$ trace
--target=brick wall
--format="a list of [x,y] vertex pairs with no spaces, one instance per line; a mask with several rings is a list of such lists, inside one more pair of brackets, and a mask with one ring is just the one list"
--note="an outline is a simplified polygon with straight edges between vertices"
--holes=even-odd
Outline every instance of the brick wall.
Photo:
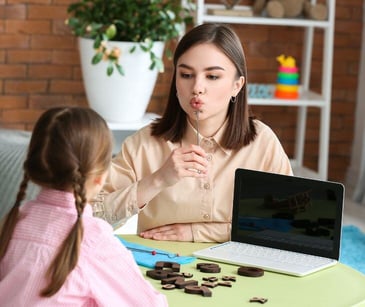
[[[30,130],[41,113],[47,108],[58,105],[73,105],[86,106],[87,102],[84,92],[75,38],[64,24],[67,7],[73,0],[0,0],[0,127]],[[329,162],[329,179],[333,180],[344,181],[350,161],[353,136],[361,41],[363,0],[336,0],[336,14],[331,117],[330,151]],[[302,30],[298,28],[233,25],[241,37],[247,57],[250,82],[274,82],[277,66],[275,57],[282,53],[290,54],[301,60],[302,46]],[[273,128],[278,135],[286,151],[292,157],[294,149],[295,129],[297,110],[293,107],[264,107],[252,106],[254,113]],[[305,150],[305,165],[313,168],[317,167],[319,114],[318,110],[310,108],[308,116],[309,120]],[[166,72],[159,76],[148,111],[161,114],[164,108],[171,75],[171,63],[166,60]],[[321,31],[315,33],[316,46],[314,50],[312,83],[314,88],[321,82],[320,62],[321,58]]]

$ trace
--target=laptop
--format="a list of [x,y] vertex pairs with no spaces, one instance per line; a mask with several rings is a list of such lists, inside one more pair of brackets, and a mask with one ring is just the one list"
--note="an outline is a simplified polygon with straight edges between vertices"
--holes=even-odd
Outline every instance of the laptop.
[[344,186],[340,183],[271,173],[245,169],[236,169],[235,174],[233,207],[232,216],[231,241],[219,244],[194,252],[193,255],[199,258],[242,266],[258,267],[265,270],[297,276],[304,276],[335,265],[339,260],[344,194]]

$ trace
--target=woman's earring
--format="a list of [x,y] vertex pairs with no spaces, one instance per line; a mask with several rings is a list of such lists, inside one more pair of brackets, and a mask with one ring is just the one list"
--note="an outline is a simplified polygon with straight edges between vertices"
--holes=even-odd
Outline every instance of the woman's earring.
[[237,96],[231,96],[230,102],[233,103],[237,102],[236,101]]

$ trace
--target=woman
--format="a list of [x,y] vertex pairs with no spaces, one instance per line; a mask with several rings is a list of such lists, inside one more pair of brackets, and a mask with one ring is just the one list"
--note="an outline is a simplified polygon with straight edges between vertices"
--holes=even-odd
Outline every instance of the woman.
[[249,116],[247,101],[247,77],[245,57],[239,38],[228,26],[220,24],[204,24],[194,28],[183,37],[177,47],[174,57],[174,72],[167,107],[162,117],[125,140],[119,154],[114,158],[110,175],[104,188],[109,193],[105,198],[105,217],[116,227],[122,223],[124,218],[138,213],[138,232],[142,237],[159,240],[196,241],[205,242],[215,241],[220,242],[229,240],[233,194],[234,173],[236,168],[246,168],[285,174],[292,174],[289,160],[276,136],[269,127]]

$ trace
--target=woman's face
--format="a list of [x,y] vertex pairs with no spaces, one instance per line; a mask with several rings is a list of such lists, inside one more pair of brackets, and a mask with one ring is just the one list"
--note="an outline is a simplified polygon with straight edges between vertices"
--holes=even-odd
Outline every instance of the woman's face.
[[237,72],[235,66],[227,56],[214,45],[209,43],[203,43],[192,47],[185,52],[177,61],[176,74],[176,81],[177,95],[181,106],[192,120],[196,117],[195,113],[199,110],[199,118],[202,120],[211,118],[221,124],[225,120],[231,97],[237,95],[244,83],[244,77],[237,78]]

